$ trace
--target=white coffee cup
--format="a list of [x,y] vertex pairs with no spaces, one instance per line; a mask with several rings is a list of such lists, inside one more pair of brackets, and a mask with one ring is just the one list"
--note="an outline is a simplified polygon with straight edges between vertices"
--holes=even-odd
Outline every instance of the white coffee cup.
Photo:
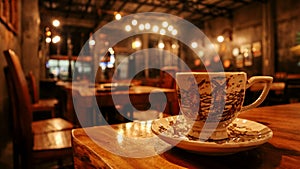
[[[177,88],[180,110],[187,122],[193,124],[187,136],[197,139],[205,140],[210,139],[215,140],[219,140],[228,138],[227,131],[228,126],[237,116],[241,112],[259,106],[265,99],[268,93],[273,80],[272,76],[254,76],[247,80],[247,74],[244,72],[178,72],[176,75]],[[246,89],[258,82],[266,84],[261,94],[254,102],[247,106],[243,106]]]

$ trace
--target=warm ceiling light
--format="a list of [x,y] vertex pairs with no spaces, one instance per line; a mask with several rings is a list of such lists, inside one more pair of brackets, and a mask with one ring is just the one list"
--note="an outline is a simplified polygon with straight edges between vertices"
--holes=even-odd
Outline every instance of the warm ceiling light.
[[197,48],[198,47],[198,43],[196,42],[192,42],[191,45],[192,48]]
[[170,31],[170,32],[175,28],[171,25],[168,26],[168,31]]
[[129,32],[132,30],[131,26],[130,25],[126,25],[125,28],[126,31]]
[[143,31],[145,28],[144,24],[140,24],[139,26],[139,30]]
[[156,25],[155,24],[152,28],[152,31],[156,33],[159,31],[159,27]]
[[138,20],[133,19],[131,23],[132,23],[133,26],[136,26],[138,22],[136,21]]
[[172,31],[172,35],[174,35],[174,36],[178,34],[176,33],[178,33],[176,29],[173,29]]
[[96,40],[91,39],[90,41],[89,39],[89,44],[90,46],[94,46],[96,42],[94,41]]
[[116,13],[115,16],[115,18],[116,20],[120,20],[122,17],[120,13]]
[[240,52],[239,49],[240,48],[234,47],[236,48],[233,48],[232,52],[233,56],[238,56]]
[[52,33],[51,32],[50,30],[49,30],[45,32],[45,35],[48,37],[50,37]]
[[176,49],[177,48],[177,44],[173,44],[171,45],[172,49]]
[[53,43],[57,43],[61,40],[60,36],[56,35],[58,36],[53,37],[52,41]]
[[162,49],[166,46],[165,45],[161,39],[158,44],[158,48]]
[[165,29],[161,29],[160,32],[161,35],[165,35],[166,34],[166,30]]
[[135,49],[139,49],[142,45],[142,44],[139,38],[136,38],[135,41],[132,42],[132,48]]
[[56,27],[60,26],[60,21],[56,19],[55,18],[52,22],[52,24],[55,28]]
[[48,37],[45,39],[46,43],[50,43],[51,42],[51,38],[49,37]]
[[220,43],[222,43],[224,40],[224,36],[221,35],[217,37],[217,41]]
[[223,61],[223,64],[224,68],[229,68],[231,64],[230,60],[227,59]]
[[148,30],[151,28],[151,25],[148,23],[145,24],[145,29]]
[[166,21],[165,20],[162,24],[162,26],[166,28],[167,26],[168,28],[168,22]]
[[204,56],[204,52],[201,50],[198,52],[198,56],[201,58]]

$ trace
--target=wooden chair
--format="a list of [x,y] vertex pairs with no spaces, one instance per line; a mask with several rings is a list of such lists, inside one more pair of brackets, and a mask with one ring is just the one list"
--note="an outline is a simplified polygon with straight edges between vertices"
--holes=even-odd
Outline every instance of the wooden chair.
[[[126,118],[130,120],[149,120],[154,118],[158,118],[161,116],[168,116],[174,114],[178,114],[179,109],[179,105],[177,104],[173,104],[171,110],[169,106],[166,106],[165,110],[162,110],[162,107],[156,107],[155,110],[148,110],[151,106],[150,102],[149,104],[140,106],[135,104],[135,108],[139,110],[140,111],[133,111],[131,105],[124,105],[123,104],[122,109],[117,110],[122,113],[121,114],[125,115]],[[159,81],[156,85],[157,87],[164,88],[176,89],[176,83],[175,76],[177,71],[178,73],[178,68],[174,66],[167,66],[162,68],[161,67]]]
[[178,70],[178,68],[173,66],[165,66],[167,67],[163,67],[160,72],[160,82],[159,87],[165,88],[169,88],[174,89],[176,88],[176,82],[175,77],[176,73]]
[[[176,73],[178,72],[178,68],[175,66],[164,66],[160,71],[160,83],[159,87],[164,88],[176,89]],[[179,104],[173,104],[171,109],[170,109],[167,107],[165,111],[169,113],[164,113],[163,116],[167,116],[171,115],[178,114],[179,110]]]
[[[286,72],[276,72],[274,77],[273,84],[279,86],[278,88],[281,88],[281,90],[274,90],[270,90],[268,95],[264,102],[265,102],[266,105],[272,105],[287,104],[289,103],[289,99],[287,93],[288,89],[288,85],[287,74]],[[272,87],[270,88],[272,89]]]
[[17,55],[11,50],[6,50],[4,53],[8,66],[5,70],[5,74],[7,81],[7,85],[11,103],[11,108],[13,119],[13,137],[14,149],[14,168],[18,168],[31,169],[35,163],[41,162],[66,159],[66,157],[72,158],[71,137],[71,130],[74,126],[61,118],[54,118],[40,121],[32,122],[32,115],[33,107],[30,101],[30,97],[26,79]]
[[28,82],[29,90],[31,94],[31,98],[33,106],[33,112],[51,112],[51,116],[53,119],[56,115],[55,114],[58,104],[58,100],[54,98],[45,99],[41,99],[39,98],[39,94],[36,82],[36,79],[31,70],[28,74],[27,78]]

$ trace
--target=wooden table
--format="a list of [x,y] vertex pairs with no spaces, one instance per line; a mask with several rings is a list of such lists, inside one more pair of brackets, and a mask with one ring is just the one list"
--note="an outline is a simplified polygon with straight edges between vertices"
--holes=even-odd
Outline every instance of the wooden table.
[[[172,89],[154,87],[150,86],[133,86],[129,89],[123,90],[116,90],[101,92],[96,91],[104,88],[94,87],[93,85],[76,83],[64,82],[59,82],[58,85],[62,87],[67,93],[67,107],[66,118],[74,123],[78,123],[77,119],[80,119],[80,126],[92,126],[102,124],[103,119],[99,116],[100,112],[94,109],[97,108],[113,107],[117,104],[121,106],[132,104],[135,108],[140,109],[146,109],[149,107],[149,103],[156,105],[158,109],[164,111],[164,103],[166,103],[165,108],[166,106],[165,113],[171,113],[179,111],[177,110],[173,110],[175,104],[178,104],[176,90]],[[76,114],[74,113],[76,110]]]
[[[300,168],[300,104],[289,104],[286,105],[263,107],[250,110],[239,115],[238,117],[256,121],[267,126],[273,130],[273,138],[266,143],[254,149],[227,156],[208,156],[191,153],[177,148],[173,148],[163,153],[141,158],[126,157],[126,155],[143,153],[152,152],[157,148],[156,144],[145,144],[145,140],[150,139],[155,136],[151,131],[151,121],[127,123],[117,125],[75,129],[72,132],[75,168],[166,168],[217,168],[250,168],[259,169],[286,168]],[[118,147],[122,147],[125,143],[123,136],[131,137],[134,141],[130,144],[126,145],[126,149],[118,149],[119,155],[111,152]],[[108,147],[98,146],[103,144],[108,145]],[[88,132],[91,137],[86,136]],[[110,151],[107,147],[112,148]]]

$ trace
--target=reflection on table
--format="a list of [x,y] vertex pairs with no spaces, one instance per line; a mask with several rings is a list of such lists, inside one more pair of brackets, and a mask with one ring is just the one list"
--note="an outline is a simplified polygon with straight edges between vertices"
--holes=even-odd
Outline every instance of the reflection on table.
[[268,142],[254,149],[240,152],[236,154],[221,156],[210,156],[195,154],[176,148],[169,147],[161,140],[157,140],[151,130],[151,125],[152,121],[148,121],[118,124],[118,125],[92,127],[88,128],[74,129],[72,134],[73,140],[75,167],[80,168],[88,166],[92,168],[298,168],[300,161],[300,125],[300,104],[287,104],[289,105],[272,106],[253,109],[242,113],[238,116],[241,118],[252,120],[267,126],[272,130],[274,134],[272,139]]

